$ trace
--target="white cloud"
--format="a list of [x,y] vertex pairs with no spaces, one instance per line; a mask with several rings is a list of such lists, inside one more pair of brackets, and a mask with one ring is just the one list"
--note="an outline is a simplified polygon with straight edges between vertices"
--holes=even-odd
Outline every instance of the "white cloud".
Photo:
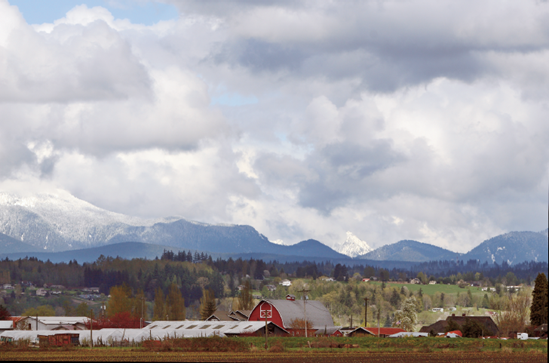
[[[546,187],[549,180],[549,125],[546,121],[549,72],[548,3],[532,1],[458,4],[442,1],[375,2],[271,1],[170,1],[180,8],[180,19],[146,26],[119,19],[102,7],[77,6],[54,23],[29,26],[7,0],[0,0],[0,171],[3,188],[25,183],[29,188],[60,187],[96,205],[119,212],[147,216],[180,215],[190,219],[251,225],[271,239],[294,243],[310,237],[332,245],[342,242],[349,230],[375,247],[403,239],[415,239],[463,252],[495,234],[511,230],[541,230],[546,222]],[[253,102],[215,102],[234,95]]]

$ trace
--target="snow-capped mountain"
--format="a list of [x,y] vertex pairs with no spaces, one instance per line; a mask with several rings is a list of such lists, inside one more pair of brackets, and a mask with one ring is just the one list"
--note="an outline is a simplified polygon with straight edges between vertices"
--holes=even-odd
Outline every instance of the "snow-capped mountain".
[[421,262],[439,260],[453,260],[461,254],[429,244],[411,240],[403,240],[396,243],[383,246],[364,255],[357,257],[361,259],[378,260],[406,261]]
[[345,242],[341,243],[336,247],[336,251],[340,253],[348,256],[353,258],[360,255],[363,255],[369,252],[373,251],[373,248],[369,246],[366,242],[361,240],[351,232],[349,230],[346,234],[347,236]]
[[54,193],[28,196],[20,196],[10,193],[0,192],[0,232],[11,237],[41,249],[49,251],[57,251],[101,245],[118,235],[125,232],[128,228],[137,226],[150,227],[157,223],[172,221],[176,218],[158,219],[147,219],[129,216],[104,210],[77,198],[62,190],[58,190]]
[[527,231],[519,232],[511,232],[497,236],[483,242],[463,256],[463,260],[474,259],[484,262],[502,264],[504,261],[510,265],[526,261],[548,262],[548,241],[547,230],[539,232],[531,232]]
[[332,258],[346,258],[319,242],[311,240],[305,241],[289,246],[272,243],[251,226],[241,225],[213,225],[185,220],[179,217],[152,219],[132,217],[104,210],[77,198],[63,191],[53,193],[29,196],[24,196],[0,192],[0,233],[5,235],[0,241],[0,253],[13,253],[31,249],[35,251],[54,252],[98,247],[127,242],[139,242],[147,244],[169,246],[183,249],[205,251],[212,253],[251,253],[270,254],[274,260],[277,255]]

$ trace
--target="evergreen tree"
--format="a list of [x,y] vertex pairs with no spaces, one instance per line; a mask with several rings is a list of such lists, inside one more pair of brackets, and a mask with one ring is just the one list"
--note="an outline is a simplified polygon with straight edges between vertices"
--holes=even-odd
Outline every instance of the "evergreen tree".
[[153,320],[157,321],[158,320],[165,320],[166,314],[164,295],[162,290],[159,286],[159,288],[157,288],[155,292],[154,307],[153,316]]
[[468,295],[468,302],[467,306],[469,307],[472,307],[473,305],[473,296],[471,290],[472,289],[468,289],[467,291]]
[[535,286],[532,295],[531,314],[530,312],[531,322],[532,325],[537,326],[548,323],[548,282],[546,277],[544,273],[539,273],[536,278],[535,282]]
[[11,315],[7,309],[7,308],[2,305],[0,305],[0,320],[8,320],[11,316]]
[[216,304],[214,291],[211,289],[203,289],[203,297],[201,298],[200,311],[201,319],[204,320],[208,318],[210,316],[215,312],[217,307]]

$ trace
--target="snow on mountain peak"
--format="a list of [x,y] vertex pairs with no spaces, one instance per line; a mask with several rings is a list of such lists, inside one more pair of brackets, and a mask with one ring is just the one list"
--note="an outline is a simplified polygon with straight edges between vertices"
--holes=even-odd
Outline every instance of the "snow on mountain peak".
[[373,251],[373,248],[369,246],[366,242],[361,240],[351,232],[347,230],[346,234],[346,238],[345,242],[341,243],[340,245],[336,246],[336,251],[338,252],[354,258],[356,256],[365,254],[369,252]]
[[269,242],[279,245],[288,246],[294,245],[292,243],[284,242],[283,240],[279,239],[275,240],[272,241],[270,239]]
[[76,198],[66,191],[59,190],[53,192],[38,194],[0,192],[0,232],[14,238],[22,240],[28,240],[31,245],[50,250],[60,250],[71,248],[74,241],[84,245],[92,245],[97,242],[103,243],[123,231],[127,226],[136,226],[149,227],[159,222],[163,222],[167,219],[138,218],[108,211],[97,207],[85,201]]

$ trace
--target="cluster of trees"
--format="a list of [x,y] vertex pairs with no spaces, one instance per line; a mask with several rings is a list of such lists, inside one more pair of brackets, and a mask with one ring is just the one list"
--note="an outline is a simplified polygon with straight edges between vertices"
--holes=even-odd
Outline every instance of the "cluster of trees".
[[180,290],[176,284],[172,282],[169,288],[168,293],[165,298],[162,288],[157,288],[154,300],[154,311],[153,320],[185,320],[186,316],[186,310],[184,300]]
[[[368,297],[372,306],[368,314],[381,314],[385,326],[393,324],[395,311],[401,308],[402,303],[413,295],[419,313],[432,308],[455,304],[466,307],[482,307],[501,310],[512,304],[502,285],[512,285],[530,281],[532,276],[547,269],[547,263],[530,262],[512,266],[480,264],[476,261],[441,261],[418,264],[409,269],[388,269],[374,266],[335,264],[328,262],[266,262],[260,259],[213,259],[209,255],[202,253],[164,251],[162,258],[153,260],[139,259],[128,260],[101,256],[97,261],[81,265],[76,261],[55,264],[31,258],[15,260],[0,260],[0,277],[8,283],[27,281],[39,286],[45,283],[63,285],[69,289],[75,287],[99,287],[102,294],[125,296],[127,306],[122,309],[107,306],[105,315],[95,307],[95,314],[104,316],[108,319],[123,311],[134,317],[154,317],[158,319],[188,315],[194,318],[206,315],[222,298],[235,297],[234,307],[247,310],[253,306],[251,290],[260,290],[263,296],[269,298],[283,298],[288,293],[299,295],[304,283],[300,278],[313,280],[308,287],[311,291],[309,298],[322,300],[340,321],[353,316],[363,316],[364,298]],[[26,312],[30,314],[46,309],[48,314],[63,315],[82,315],[92,307],[85,303],[75,306],[68,296],[63,296],[32,299],[25,284],[19,284],[10,295],[1,298],[0,302],[17,314]],[[399,289],[391,288],[386,285],[368,286],[358,283],[362,277],[376,277],[382,281],[405,279],[417,276],[424,284],[433,279],[445,284],[463,284],[467,281],[479,281],[485,286],[496,286],[496,294],[473,295],[469,289],[457,295],[448,296],[441,292],[430,295],[423,294],[421,290],[413,294],[405,288]],[[279,280],[289,277],[299,278],[289,288],[278,285]],[[322,276],[332,276],[340,282],[327,284],[317,279]],[[174,311],[175,300],[185,311]],[[267,287],[272,284],[277,286],[275,292]],[[238,287],[243,283],[246,287],[241,292]]]

